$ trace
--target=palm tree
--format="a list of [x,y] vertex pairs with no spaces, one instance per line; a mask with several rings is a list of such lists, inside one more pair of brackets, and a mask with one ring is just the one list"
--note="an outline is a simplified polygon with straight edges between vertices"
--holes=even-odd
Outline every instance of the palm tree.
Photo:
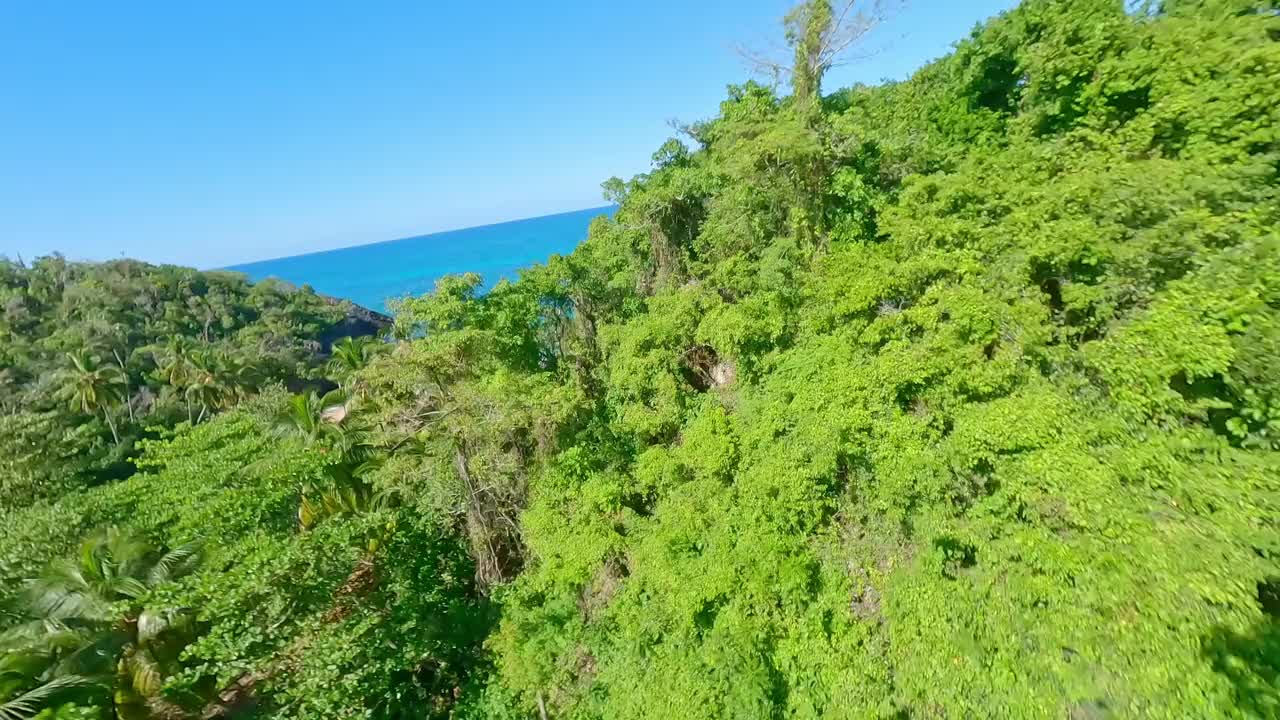
[[326,405],[323,399],[315,392],[292,395],[276,420],[276,430],[279,435],[298,437],[309,445],[318,441],[329,431],[322,415]]
[[302,489],[298,517],[302,529],[309,529],[325,518],[343,514],[357,514],[388,505],[392,496],[376,491],[364,477],[375,468],[379,462],[363,431],[347,422],[345,397],[341,391],[333,391],[321,397],[314,392],[292,396],[276,421],[276,431],[280,436],[300,438],[306,445],[318,445],[336,461],[326,465],[324,480],[318,484],[307,483]]
[[351,429],[351,424],[348,420],[350,399],[343,390],[334,390],[321,396],[314,391],[292,395],[275,420],[276,434],[282,437],[297,437],[309,445],[324,441],[330,444],[346,458],[357,445],[362,445],[362,436]]
[[[111,701],[119,718],[144,718],[169,708],[159,693],[166,664],[175,660],[192,628],[192,616],[182,609],[145,607],[143,601],[151,591],[194,570],[199,561],[199,546],[192,542],[162,553],[135,536],[112,528],[93,535],[83,543],[75,559],[53,561],[39,578],[29,582],[22,599],[26,620],[0,635],[0,650],[5,654],[0,676],[7,667],[11,678],[23,677],[17,668],[23,668],[28,681],[10,689],[13,696],[1,708],[11,707],[13,718],[31,717],[27,710],[47,707],[69,688],[92,685],[115,685]],[[0,709],[0,720],[9,718]]]
[[229,390],[229,400],[233,402],[240,402],[252,395],[262,385],[263,371],[260,364],[251,358],[229,353],[220,353],[219,362],[221,366],[221,373]]
[[397,497],[396,492],[377,490],[360,475],[347,472],[341,478],[331,475],[329,487],[320,487],[310,484],[303,487],[298,510],[299,525],[304,530],[311,529],[324,519],[341,515],[356,515],[393,506]]
[[185,385],[190,375],[190,356],[193,351],[190,340],[186,337],[181,335],[174,335],[158,354],[153,351],[153,355],[157,355],[156,360],[160,376],[168,384],[179,389]]
[[171,335],[167,343],[162,346],[155,345],[150,348],[156,367],[152,376],[170,389],[173,395],[182,396],[187,412],[188,422],[193,422],[193,415],[190,403],[185,396],[185,387],[190,374],[190,365],[189,358],[191,350],[190,342],[184,335]]
[[82,350],[66,354],[71,364],[59,373],[65,383],[63,391],[69,401],[70,408],[92,416],[101,412],[111,431],[115,444],[119,446],[120,440],[111,409],[123,399],[124,375],[118,367],[103,364],[98,356]]
[[194,400],[201,408],[199,417],[194,421],[199,424],[211,410],[227,408],[235,399],[235,389],[226,382],[225,355],[211,350],[202,350],[192,354],[190,361],[190,377],[185,389],[184,394],[189,403]]
[[372,338],[366,337],[355,338],[346,336],[332,345],[329,366],[330,371],[336,378],[348,378],[368,364],[376,355],[384,350],[386,346]]
[[109,351],[121,373],[124,387],[124,405],[128,413],[130,422],[136,422],[129,379],[128,362],[131,354],[129,330],[126,324],[111,317],[104,308],[95,308],[86,320],[92,332],[92,336],[96,338],[90,346],[95,349]]

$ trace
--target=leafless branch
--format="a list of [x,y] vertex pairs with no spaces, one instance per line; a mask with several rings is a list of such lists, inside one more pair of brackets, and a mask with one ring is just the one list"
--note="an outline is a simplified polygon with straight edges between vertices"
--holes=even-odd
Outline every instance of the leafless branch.
[[779,84],[789,70],[789,66],[773,59],[765,52],[757,51],[742,45],[734,47],[735,52],[748,67],[749,71],[755,75],[769,77],[771,84]]
[[[896,7],[905,4],[905,0],[843,0],[836,11],[830,29],[823,37],[817,52],[811,59],[814,65],[812,69],[818,71],[841,66],[873,56],[874,52],[856,53],[850,52],[859,44],[878,26],[891,16]],[[775,85],[780,84],[783,79],[794,70],[793,49],[775,46],[767,50],[761,50],[739,45],[733,49],[753,74],[766,77]],[[786,22],[792,22],[790,15]]]

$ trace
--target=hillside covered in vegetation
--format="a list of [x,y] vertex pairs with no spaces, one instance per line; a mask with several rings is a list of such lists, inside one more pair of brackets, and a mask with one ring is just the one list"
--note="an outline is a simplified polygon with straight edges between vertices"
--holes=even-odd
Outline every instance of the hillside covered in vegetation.
[[312,385],[339,335],[377,333],[378,325],[366,321],[368,311],[275,281],[251,285],[237,273],[209,272],[123,260],[100,264],[70,262],[55,255],[27,264],[0,259],[0,465],[0,508],[132,474],[137,440],[155,436],[151,429],[201,421],[216,411],[231,408],[263,387],[284,383],[296,388]]
[[322,367],[312,343],[338,318],[311,293],[138,264],[2,266],[0,567],[0,718],[127,718],[1227,718],[1280,716],[1280,13],[1274,0],[1026,0],[905,82],[824,92],[821,83],[849,26],[842,4],[809,0],[788,16],[789,86],[732,85],[717,117],[690,125],[656,152],[651,173],[604,183],[617,215],[597,220],[581,246],[483,294],[477,275],[443,277],[432,294],[402,301],[386,342],[344,341]]

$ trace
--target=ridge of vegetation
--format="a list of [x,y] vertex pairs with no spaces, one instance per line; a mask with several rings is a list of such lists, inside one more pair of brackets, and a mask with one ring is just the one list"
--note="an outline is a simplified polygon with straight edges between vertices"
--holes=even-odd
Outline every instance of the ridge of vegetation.
[[74,262],[55,254],[27,264],[0,259],[0,505],[9,507],[131,475],[138,442],[180,422],[195,423],[244,401],[262,388],[282,383],[298,388],[313,385],[338,333],[360,336],[380,332],[379,323],[390,320],[274,279],[251,285],[241,274],[224,271],[205,272],[125,260],[97,264]]
[[[651,173],[604,183],[617,214],[595,221],[584,244],[482,294],[478,275],[445,276],[430,294],[400,302],[387,342],[353,339],[335,346],[320,383],[293,394],[266,381],[215,393],[173,368],[183,342],[254,349],[275,382],[317,377],[305,343],[336,319],[313,295],[168,269],[111,290],[140,265],[78,266],[79,281],[45,289],[64,270],[57,258],[0,267],[6,297],[0,365],[12,390],[0,416],[8,470],[1,509],[0,718],[939,718],[1280,717],[1280,7],[1273,0],[1030,0],[987,23],[908,81],[821,93],[849,15],[825,0],[808,0],[787,18],[793,61],[790,96],[756,83],[731,86],[716,118],[690,125],[656,152]],[[208,292],[131,298],[178,277],[210,283]],[[98,307],[155,309],[79,323]],[[195,299],[226,294],[225,308],[205,314]],[[141,420],[134,400],[144,383],[155,399]],[[116,332],[135,350],[113,366]]]

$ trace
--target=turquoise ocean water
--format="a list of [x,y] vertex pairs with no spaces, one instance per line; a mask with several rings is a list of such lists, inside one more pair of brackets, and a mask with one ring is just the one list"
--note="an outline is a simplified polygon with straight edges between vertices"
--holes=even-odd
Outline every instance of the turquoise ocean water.
[[309,284],[318,292],[352,301],[369,309],[386,312],[386,300],[402,296],[422,294],[432,289],[436,278],[448,273],[479,272],[488,288],[502,278],[515,279],[518,270],[546,260],[553,254],[567,254],[586,238],[587,228],[594,217],[613,213],[613,206],[590,209],[426,235],[232,266],[228,269],[245,273],[254,281],[274,277],[298,285]]

